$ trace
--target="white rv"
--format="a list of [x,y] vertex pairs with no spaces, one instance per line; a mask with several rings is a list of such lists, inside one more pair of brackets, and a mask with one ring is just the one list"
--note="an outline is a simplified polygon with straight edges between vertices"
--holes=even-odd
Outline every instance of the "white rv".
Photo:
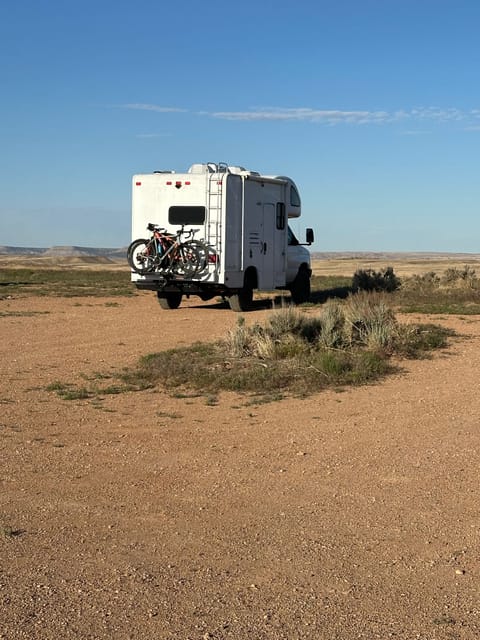
[[[219,295],[228,299],[232,310],[246,311],[252,303],[253,290],[270,291],[277,289],[289,289],[295,304],[305,302],[310,297],[310,253],[297,239],[288,225],[288,218],[298,218],[301,214],[301,200],[296,186],[290,178],[282,176],[265,176],[253,171],[224,164],[193,164],[186,173],[163,171],[133,176],[132,190],[132,239],[145,238],[147,225],[153,223],[172,232],[183,226],[186,231],[195,230],[194,239],[203,240],[209,247],[208,263],[199,273],[189,277],[173,276],[166,278],[156,271],[143,274],[132,271],[132,280],[137,288],[156,291],[161,306],[167,310],[179,307],[183,296],[197,295],[205,301]],[[306,239],[307,245],[313,243],[313,231],[307,228]]]

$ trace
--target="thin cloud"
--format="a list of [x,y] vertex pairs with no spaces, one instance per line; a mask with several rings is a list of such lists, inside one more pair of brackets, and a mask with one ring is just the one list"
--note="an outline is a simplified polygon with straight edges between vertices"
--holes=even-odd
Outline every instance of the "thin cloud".
[[412,118],[423,120],[427,120],[443,122],[464,120],[467,116],[467,114],[459,109],[455,108],[422,107],[418,108],[412,109],[410,113]]
[[236,121],[305,121],[325,123],[330,125],[343,123],[356,124],[383,123],[392,120],[392,115],[384,111],[363,111],[322,110],[307,108],[262,108],[257,110],[245,111],[234,111],[230,112],[226,111],[209,113],[209,115],[215,118]]
[[142,134],[137,134],[135,137],[143,139],[157,138],[170,137],[173,135],[170,133],[140,133]]
[[457,108],[423,107],[417,107],[407,110],[386,111],[382,110],[375,111],[365,110],[325,110],[309,108],[281,108],[264,107],[243,111],[221,111],[202,114],[215,118],[234,121],[305,121],[331,125],[346,124],[360,125],[371,124],[378,124],[382,125],[392,123],[414,121],[443,123],[466,121],[480,118],[480,110],[463,111]]
[[408,136],[412,136],[427,135],[431,133],[430,131],[422,130],[405,130],[400,133],[400,135]]
[[121,105],[121,108],[133,110],[139,110],[156,112],[161,113],[184,113],[188,111],[182,108],[174,107],[166,107],[152,104],[140,103],[129,103],[127,104]]
[[[309,122],[332,126],[345,124],[350,125],[383,125],[397,123],[412,124],[416,122],[425,124],[429,122],[437,125],[463,122],[465,130],[477,130],[476,126],[480,118],[480,109],[461,110],[455,107],[440,107],[434,106],[424,107],[420,106],[409,109],[399,109],[390,111],[382,110],[357,110],[319,109],[307,107],[288,108],[267,106],[238,111],[198,111],[194,112],[186,108],[164,106],[147,103],[129,103],[120,106],[124,109],[146,111],[158,113],[194,113],[198,116],[230,121],[245,122]],[[161,134],[142,134],[137,137],[160,137]],[[406,135],[418,135],[413,128],[406,130]]]

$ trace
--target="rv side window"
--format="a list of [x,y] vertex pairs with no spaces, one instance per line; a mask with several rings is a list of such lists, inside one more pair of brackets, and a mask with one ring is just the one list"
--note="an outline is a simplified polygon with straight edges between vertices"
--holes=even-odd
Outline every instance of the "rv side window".
[[173,225],[189,225],[204,224],[206,215],[206,209],[202,206],[170,206],[168,215],[169,223]]
[[298,208],[301,204],[299,195],[295,187],[291,186],[290,189],[290,204],[293,206],[298,206]]
[[285,204],[282,202],[280,202],[276,204],[276,228],[279,230],[283,230],[285,227]]

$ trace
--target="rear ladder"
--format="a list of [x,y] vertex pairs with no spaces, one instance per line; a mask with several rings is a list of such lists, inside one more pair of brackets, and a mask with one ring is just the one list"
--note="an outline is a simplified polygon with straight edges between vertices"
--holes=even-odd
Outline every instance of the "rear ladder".
[[207,240],[208,244],[216,248],[217,254],[221,255],[222,249],[222,202],[224,178],[228,172],[228,165],[225,163],[208,163],[208,166],[215,167],[214,171],[208,174],[207,189],[207,206],[208,210],[207,227]]

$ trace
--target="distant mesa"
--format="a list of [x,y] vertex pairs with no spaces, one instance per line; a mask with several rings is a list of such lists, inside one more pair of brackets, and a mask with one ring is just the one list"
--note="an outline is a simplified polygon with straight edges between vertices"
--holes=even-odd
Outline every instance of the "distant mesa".
[[53,246],[49,248],[16,247],[12,246],[0,246],[0,255],[9,256],[24,256],[48,258],[96,258],[112,260],[126,260],[127,248],[101,248],[70,246]]
[[[117,248],[101,248],[74,246],[53,246],[49,248],[41,248],[6,246],[0,246],[0,256],[9,257],[37,258],[51,261],[57,259],[83,261],[90,263],[96,262],[103,263],[111,261],[126,261],[127,247]],[[343,251],[327,251],[325,252],[312,252],[312,259],[317,260],[385,260],[389,261],[415,259],[435,259],[439,258],[452,259],[480,259],[480,253],[417,252]]]
[[46,249],[43,254],[45,256],[72,257],[84,257],[92,255],[87,248],[78,247],[74,246],[53,246],[53,247]]

